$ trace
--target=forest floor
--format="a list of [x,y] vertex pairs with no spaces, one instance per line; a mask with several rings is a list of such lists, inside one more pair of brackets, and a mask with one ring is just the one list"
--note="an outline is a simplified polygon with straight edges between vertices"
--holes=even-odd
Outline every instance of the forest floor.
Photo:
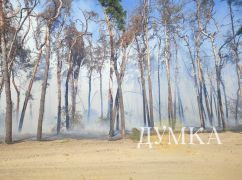
[[[137,150],[137,143],[129,139],[116,141],[109,141],[101,139],[76,139],[71,138],[43,141],[39,142],[31,140],[18,141],[11,145],[0,144],[0,179],[6,180],[9,179],[66,179],[70,180],[95,179],[113,180],[122,179],[127,180],[146,179],[194,180],[198,179],[215,180],[217,179],[222,180],[228,179],[232,180],[241,179],[242,175],[242,132],[227,132],[218,134],[223,144],[219,145],[214,141],[209,145],[187,145],[169,145],[164,141],[162,145],[154,145],[150,150],[145,144],[141,148]],[[207,141],[209,134],[204,133],[200,135],[204,141]]]

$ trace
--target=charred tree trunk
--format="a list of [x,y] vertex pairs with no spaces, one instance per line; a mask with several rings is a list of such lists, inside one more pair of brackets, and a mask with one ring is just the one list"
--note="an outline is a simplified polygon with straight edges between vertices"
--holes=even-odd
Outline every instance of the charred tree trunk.
[[65,107],[66,123],[66,129],[69,130],[70,128],[70,123],[69,106],[69,84],[70,78],[74,78],[70,76],[73,76],[73,62],[72,49],[75,43],[73,43],[70,48],[69,50],[68,57],[67,62],[68,60],[68,71],[65,84]]
[[185,124],[185,120],[184,111],[183,104],[181,98],[179,87],[178,85],[177,89],[178,103],[178,112],[179,116],[181,119],[183,124]]
[[[210,92],[210,106],[212,121],[214,116],[213,113],[213,90],[212,85],[211,83]],[[214,123],[213,120],[211,126],[214,126]]]
[[141,80],[142,95],[143,101],[143,116],[144,126],[150,126],[149,113],[148,105],[147,103],[146,90],[144,74],[144,62],[143,55],[140,48],[139,43],[137,38],[135,38],[136,42],[137,49],[138,53],[138,63],[140,72]]
[[16,123],[18,123],[19,117],[19,111],[20,97],[20,92],[16,84],[15,80],[15,76],[13,70],[12,73],[12,83],[14,86],[17,96],[16,111]]
[[118,88],[116,93],[115,102],[113,110],[113,113],[114,125],[115,127],[115,121],[116,123],[116,130],[120,131],[119,130],[119,88]]
[[[216,115],[218,118],[218,109],[216,101],[216,99],[215,95],[214,96],[213,94],[213,99],[215,110]],[[214,94],[215,94],[215,90],[214,89]]]
[[224,94],[225,106],[226,118],[228,124],[228,118],[229,114],[228,105],[227,95],[225,85],[223,81],[224,80],[221,80],[221,84],[223,89]]
[[1,75],[0,82],[0,98],[1,100],[1,96],[4,84],[3,75]]
[[88,110],[87,119],[90,120],[91,105],[91,98],[92,84],[92,69],[89,73],[88,78],[88,83],[89,81],[88,86]]
[[114,132],[113,125],[114,125],[113,112],[113,80],[114,64],[113,59],[114,57],[113,53],[111,53],[111,58],[112,60],[110,60],[110,68],[109,83],[108,98],[109,110],[110,126],[110,130],[109,134],[112,138]]
[[206,107],[208,117],[210,125],[212,125],[212,119],[211,112],[211,108],[209,104],[209,99],[206,85],[203,71],[202,69],[201,71],[202,85],[202,89],[204,96]]
[[75,67],[73,71],[73,76],[72,91],[73,92],[72,95],[72,119],[73,121],[76,116],[76,101],[78,86],[79,73],[80,73],[81,62],[79,61],[77,62],[76,62],[74,67]]
[[217,95],[218,111],[218,118],[219,126],[221,121],[223,130],[227,129],[226,128],[226,124],[225,123],[223,107],[221,93],[221,83],[222,79],[221,75],[222,65],[222,57],[218,54],[217,53],[216,47],[214,43],[214,37],[211,37],[210,35],[211,46],[212,44],[213,53],[215,60],[216,76],[217,91]]
[[57,134],[61,133],[60,132],[61,126],[61,77],[62,65],[62,61],[60,57],[59,56],[59,51],[57,54],[57,82],[58,96],[58,100],[57,115]]
[[69,81],[71,73],[71,68],[69,64],[69,67],[66,79],[65,88],[65,107],[66,123],[66,128],[68,131],[70,127],[70,123],[69,108]]
[[144,126],[148,126],[147,125],[150,127],[149,111],[148,106],[146,92],[145,80],[144,75],[144,71],[143,67],[142,62],[140,62],[140,66],[141,82],[142,91],[143,103],[143,116]]
[[75,86],[73,72],[71,74],[71,98],[72,102],[71,111],[71,118],[70,125],[71,123],[71,128],[73,128],[73,124],[75,120],[76,106],[76,99]]
[[123,96],[122,87],[120,83],[119,98],[121,99],[119,100],[120,108],[121,124],[121,134],[122,138],[125,138],[126,133],[125,132],[125,116],[124,107]]
[[218,119],[219,125],[221,121],[223,130],[227,129],[226,128],[224,117],[223,107],[221,95],[221,91],[220,87],[221,83],[221,71],[220,66],[219,68],[216,64],[217,83],[217,95],[218,111]]

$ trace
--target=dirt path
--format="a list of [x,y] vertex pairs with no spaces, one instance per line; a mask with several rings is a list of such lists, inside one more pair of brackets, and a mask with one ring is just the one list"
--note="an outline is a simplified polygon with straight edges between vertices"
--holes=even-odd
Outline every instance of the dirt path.
[[[228,133],[219,134],[223,144],[219,145],[170,145],[164,144],[155,146],[151,149],[144,147],[137,149],[137,144],[130,140],[110,142],[103,140],[77,140],[69,139],[41,142],[29,141],[18,143],[11,145],[0,144],[0,179],[6,180],[11,179],[66,179],[70,180],[75,179],[81,180],[82,179],[125,179],[129,180],[144,179],[169,179],[173,180],[178,179],[190,180],[201,179],[220,179],[239,180],[242,176],[242,133]],[[206,140],[207,134],[202,135]]]

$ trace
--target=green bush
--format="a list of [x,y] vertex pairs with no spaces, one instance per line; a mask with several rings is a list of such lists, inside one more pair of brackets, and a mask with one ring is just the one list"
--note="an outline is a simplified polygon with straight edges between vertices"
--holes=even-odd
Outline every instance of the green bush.
[[140,130],[139,130],[136,128],[132,128],[131,134],[130,135],[130,139],[132,139],[134,141],[139,141],[140,139]]

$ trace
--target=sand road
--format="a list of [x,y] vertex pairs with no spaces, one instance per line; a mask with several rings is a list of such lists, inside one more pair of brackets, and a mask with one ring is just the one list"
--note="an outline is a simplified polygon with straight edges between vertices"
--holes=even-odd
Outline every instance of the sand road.
[[[129,180],[152,179],[163,180],[161,179],[172,180],[194,180],[198,179],[215,180],[238,180],[242,179],[242,133],[237,133],[228,132],[219,134],[223,144],[219,145],[215,144],[211,145],[168,145],[164,143],[163,145],[156,145],[151,149],[142,145],[142,149],[137,149],[137,144],[131,140],[117,141],[112,141],[92,139],[70,139],[70,138],[58,140],[40,142],[28,140],[10,145],[0,144],[0,179],[4,180],[11,179],[27,179],[31,180],[40,179],[64,179],[73,180],[92,179],[115,180],[120,179]],[[201,136],[206,139],[208,133]]]

